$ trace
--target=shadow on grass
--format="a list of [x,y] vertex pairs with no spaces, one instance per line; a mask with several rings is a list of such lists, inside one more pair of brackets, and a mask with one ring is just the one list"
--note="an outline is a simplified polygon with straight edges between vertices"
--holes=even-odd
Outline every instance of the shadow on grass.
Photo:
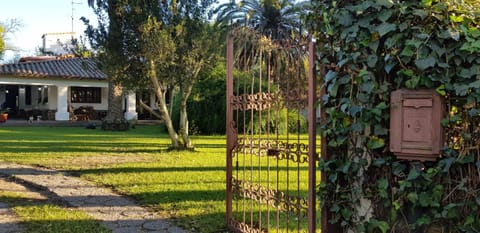
[[59,140],[58,142],[54,141],[38,142],[32,141],[24,142],[20,141],[13,143],[3,143],[0,147],[2,152],[7,153],[31,153],[35,152],[48,153],[57,152],[68,153],[81,152],[112,153],[110,152],[121,153],[145,153],[166,152],[169,144],[153,143],[149,144],[143,143],[108,142],[88,141],[89,142],[62,141]]
[[[166,172],[222,172],[222,173],[226,171],[226,167],[222,166],[216,166],[194,167],[184,166],[182,167],[117,167],[105,168],[85,169],[73,171],[73,174],[77,176],[82,175],[88,175],[90,174],[95,175],[108,174],[135,173]],[[294,171],[298,170],[303,171],[308,171],[308,167],[299,167],[301,168],[294,167],[287,168],[286,166],[276,167],[272,166],[269,168],[266,166],[261,166],[259,167],[254,167],[253,171],[266,171],[269,169],[271,173],[277,171]],[[233,172],[236,172],[235,167]]]
[[139,173],[162,172],[207,172],[211,171],[218,172],[224,172],[226,168],[218,166],[210,167],[212,166],[198,167],[188,167],[183,167],[119,167],[107,168],[89,169],[85,169],[74,171],[74,174],[77,175],[81,174],[86,175],[91,174],[95,175],[99,175],[109,173],[117,174],[124,173]]

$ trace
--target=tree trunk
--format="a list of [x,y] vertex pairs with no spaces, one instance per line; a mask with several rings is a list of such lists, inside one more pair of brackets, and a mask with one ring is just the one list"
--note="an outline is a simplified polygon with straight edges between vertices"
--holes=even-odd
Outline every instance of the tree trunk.
[[125,121],[122,108],[123,96],[123,88],[120,84],[116,84],[112,82],[109,82],[108,91],[108,106],[107,115],[105,119],[106,122],[111,123],[119,122],[123,122]]
[[[153,88],[158,100],[156,104],[160,112],[162,120],[163,120],[166,127],[172,143],[171,147],[174,149],[182,149],[179,137],[173,126],[173,125],[167,106],[165,97],[167,88],[166,86],[161,84],[157,78],[156,71],[156,66],[154,62],[150,60],[148,76],[151,82],[154,88]],[[152,112],[151,108],[149,112]]]
[[118,1],[114,0],[108,0],[109,9],[108,7],[109,26],[108,37],[106,45],[106,50],[108,57],[106,61],[109,78],[108,89],[108,106],[107,115],[102,124],[102,129],[107,130],[128,130],[129,126],[124,117],[122,104],[123,100],[123,86],[120,84],[118,79],[128,64],[125,64],[124,60],[122,59],[123,55],[121,52],[122,45],[121,30],[122,21],[117,11],[120,6]]
[[181,89],[182,97],[180,107],[180,113],[179,132],[181,139],[182,137],[183,144],[185,148],[193,148],[193,146],[189,137],[189,130],[187,110],[187,101],[191,93],[193,86],[193,82],[189,82],[186,87]]

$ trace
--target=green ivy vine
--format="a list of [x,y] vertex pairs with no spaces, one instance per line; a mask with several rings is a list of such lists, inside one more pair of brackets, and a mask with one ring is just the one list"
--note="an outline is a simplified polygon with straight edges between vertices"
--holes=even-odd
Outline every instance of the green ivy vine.
[[[480,106],[476,103],[480,102],[480,15],[474,1],[428,0],[417,1],[409,0],[403,1],[395,0],[357,1],[349,0],[329,1],[316,1],[309,22],[318,39],[319,64],[325,68],[324,85],[326,92],[321,101],[328,117],[322,122],[322,136],[326,137],[329,159],[320,161],[320,170],[326,174],[326,180],[322,180],[318,193],[323,208],[327,208],[331,215],[329,222],[347,230],[362,232],[480,232]],[[398,160],[388,149],[389,134],[390,92],[401,88],[414,89],[435,89],[444,97],[446,113],[442,123],[446,140],[442,155],[436,162],[419,162]]]

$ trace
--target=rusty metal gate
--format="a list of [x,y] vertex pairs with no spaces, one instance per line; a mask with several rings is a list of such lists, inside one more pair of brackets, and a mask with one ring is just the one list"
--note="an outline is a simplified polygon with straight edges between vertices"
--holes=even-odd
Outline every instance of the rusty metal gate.
[[316,101],[318,94],[314,69],[315,55],[314,43],[307,38],[299,38],[279,43],[247,30],[235,30],[229,37],[227,44],[227,212],[227,225],[232,232],[319,232],[319,209],[315,197],[316,181],[319,175],[316,169],[319,151],[316,145],[316,122],[317,118]]

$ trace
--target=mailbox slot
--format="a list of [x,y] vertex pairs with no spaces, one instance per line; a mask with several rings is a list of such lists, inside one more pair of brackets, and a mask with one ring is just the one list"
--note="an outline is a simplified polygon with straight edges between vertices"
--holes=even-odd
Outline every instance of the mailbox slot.
[[410,90],[403,89],[392,92],[391,97],[390,139],[390,149],[399,159],[424,161],[428,160],[433,161],[439,157],[443,143],[441,120],[443,116],[443,100],[439,94],[434,90]]

